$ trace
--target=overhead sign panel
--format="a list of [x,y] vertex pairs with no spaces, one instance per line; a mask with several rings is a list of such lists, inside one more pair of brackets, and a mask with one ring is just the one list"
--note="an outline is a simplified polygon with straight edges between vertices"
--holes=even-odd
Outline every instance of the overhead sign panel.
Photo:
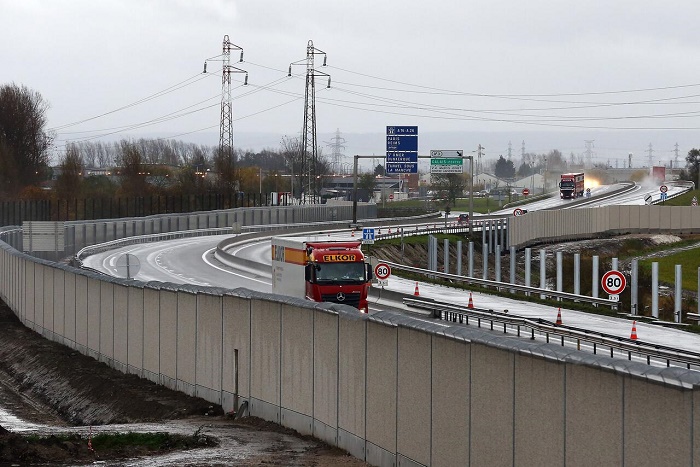
[[417,142],[418,130],[418,126],[386,126],[386,155],[385,174],[396,174],[417,173],[418,165],[418,146]]
[[431,159],[430,173],[463,173],[463,150],[430,150]]

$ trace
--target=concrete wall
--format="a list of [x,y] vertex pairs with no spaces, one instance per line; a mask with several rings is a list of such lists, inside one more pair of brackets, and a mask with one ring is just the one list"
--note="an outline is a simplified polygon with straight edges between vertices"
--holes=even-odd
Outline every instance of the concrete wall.
[[536,243],[551,241],[561,241],[597,237],[605,233],[615,234],[620,233],[700,233],[700,208],[689,206],[673,206],[669,207],[656,205],[644,206],[621,205],[590,208],[582,208],[563,210],[532,211],[522,216],[508,218],[508,244],[520,248]]
[[0,296],[27,326],[53,340],[69,345],[114,367],[222,405],[227,412],[248,400],[250,413],[338,445],[371,464],[384,466],[525,465],[691,465],[700,459],[700,375],[677,368],[659,368],[566,350],[556,345],[509,338],[470,327],[432,323],[391,312],[379,312],[369,316],[343,306],[319,304],[251,292],[117,280],[39,260],[0,243]]

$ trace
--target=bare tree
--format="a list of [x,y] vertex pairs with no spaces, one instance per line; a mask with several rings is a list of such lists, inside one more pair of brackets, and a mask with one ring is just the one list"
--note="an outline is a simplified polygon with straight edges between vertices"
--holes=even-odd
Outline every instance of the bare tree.
[[20,87],[15,84],[0,86],[0,194],[7,196],[17,196],[21,189],[30,185],[36,185],[45,177],[48,166],[49,156],[48,150],[52,143],[53,138],[45,129],[48,104],[39,93],[31,90],[24,86]]
[[67,144],[66,153],[61,160],[60,165],[60,174],[58,175],[54,189],[57,197],[61,199],[68,199],[79,198],[81,194],[81,188],[83,176],[84,164],[80,153],[78,144]]

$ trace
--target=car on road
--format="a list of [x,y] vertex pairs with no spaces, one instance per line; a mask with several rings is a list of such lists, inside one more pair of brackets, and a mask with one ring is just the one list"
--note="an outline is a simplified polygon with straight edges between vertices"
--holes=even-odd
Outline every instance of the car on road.
[[457,220],[458,224],[468,224],[469,220],[469,215],[465,213],[463,213],[459,215]]

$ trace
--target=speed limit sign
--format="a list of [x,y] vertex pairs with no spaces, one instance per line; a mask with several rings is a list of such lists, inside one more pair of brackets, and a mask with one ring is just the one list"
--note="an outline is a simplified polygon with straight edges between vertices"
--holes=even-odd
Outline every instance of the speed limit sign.
[[618,295],[625,289],[626,285],[626,279],[623,273],[617,270],[613,270],[605,273],[602,278],[601,283],[603,290],[607,293],[611,295]]
[[375,275],[377,279],[384,280],[388,279],[391,273],[391,269],[389,265],[385,263],[379,263],[375,266],[374,271]]

